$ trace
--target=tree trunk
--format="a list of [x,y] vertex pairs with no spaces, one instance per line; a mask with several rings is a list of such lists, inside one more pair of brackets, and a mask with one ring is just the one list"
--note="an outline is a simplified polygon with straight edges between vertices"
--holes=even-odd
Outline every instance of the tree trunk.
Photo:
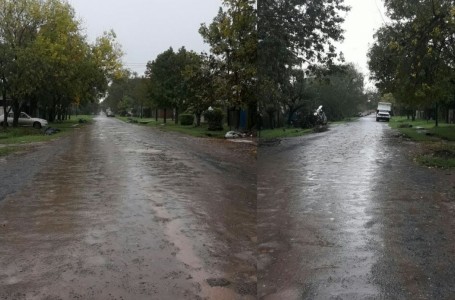
[[18,120],[20,113],[20,108],[19,101],[16,99],[12,99],[12,106],[14,115],[13,120],[13,127],[18,127]]
[[256,123],[258,118],[257,111],[257,105],[254,103],[250,103],[248,106],[248,126],[247,126],[249,130],[255,127],[256,127],[257,123]]
[[235,126],[234,121],[233,115],[232,111],[233,111],[232,107],[231,107],[227,109],[227,121],[230,129],[228,130],[233,130],[231,129]]
[[287,122],[287,125],[290,127],[292,124],[292,118],[295,112],[293,107],[291,107],[290,106],[289,111]]
[[436,103],[435,114],[435,127],[438,127],[438,118],[439,120],[438,113],[439,107],[438,103]]
[[156,123],[158,123],[158,118],[159,110],[157,107],[155,110],[155,115]]
[[6,128],[8,124],[7,121],[8,112],[7,111],[7,102],[6,95],[7,95],[6,91],[6,87],[3,87],[2,90],[3,104],[4,116],[3,120],[0,120],[0,122],[3,122],[3,128]]
[[168,109],[164,108],[164,122],[163,120],[164,124],[166,124],[167,118],[167,110]]
[[270,129],[274,129],[274,112],[268,112],[270,125]]
[[199,127],[201,123],[201,117],[202,113],[201,112],[197,112],[196,115],[196,126]]

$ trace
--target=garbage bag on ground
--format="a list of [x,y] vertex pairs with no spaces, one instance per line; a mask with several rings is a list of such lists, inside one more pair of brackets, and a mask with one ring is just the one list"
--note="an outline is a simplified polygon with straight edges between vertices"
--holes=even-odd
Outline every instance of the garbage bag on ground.
[[237,131],[229,131],[225,134],[225,138],[229,139],[238,138],[242,138],[246,136],[245,134]]

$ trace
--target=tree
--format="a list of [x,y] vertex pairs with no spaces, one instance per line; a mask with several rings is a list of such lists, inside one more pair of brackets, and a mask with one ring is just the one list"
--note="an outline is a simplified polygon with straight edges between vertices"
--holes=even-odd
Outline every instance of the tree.
[[348,117],[352,117],[356,115],[363,105],[367,103],[368,98],[364,91],[364,79],[363,74],[358,71],[351,63],[346,65],[335,65],[328,68],[319,69],[315,71],[308,81],[308,92],[312,109],[322,105],[328,119],[334,121],[341,120]]
[[[404,1],[386,0],[385,4],[392,23],[378,30],[375,36],[376,41],[369,51],[369,65],[373,78],[378,82],[377,86],[384,92],[391,92],[399,102],[413,109],[418,107],[433,106],[437,114],[439,104],[448,100],[454,93],[455,71],[454,66],[455,50],[454,46],[455,38],[455,13],[453,1],[445,0]],[[439,119],[436,117],[436,127]]]
[[119,113],[120,109],[119,103],[122,101],[125,95],[128,91],[128,80],[131,75],[129,71],[125,70],[122,76],[113,80],[110,85],[107,92],[107,96],[103,101],[102,105],[104,109],[109,109],[116,113]]
[[[33,71],[26,66],[30,61],[34,61],[34,53],[31,49],[34,41],[38,33],[38,28],[43,21],[39,0],[32,1],[20,0],[16,1],[0,0],[0,18],[2,21],[0,24],[0,41],[1,49],[0,68],[3,100],[6,100],[8,94],[12,100],[13,107],[18,107],[23,99],[33,90],[33,84],[35,81],[35,77],[30,75]],[[17,121],[19,113],[15,111],[14,125],[17,126]],[[6,119],[7,113],[5,113],[3,123],[5,127],[7,124]],[[6,112],[6,101],[4,101],[4,111]]]
[[[80,93],[81,65],[86,59],[86,54],[89,49],[84,38],[80,33],[80,24],[75,18],[75,12],[69,4],[51,0],[44,3],[41,9],[45,20],[39,29],[39,33],[34,42],[40,61],[40,80],[35,87],[39,87],[39,91],[37,91],[41,99],[41,104],[47,112],[47,117],[49,121],[60,120],[64,118],[71,103],[75,101]],[[20,111],[19,107],[14,110]]]
[[188,108],[190,111],[196,115],[196,126],[200,126],[202,113],[212,106],[216,104],[216,78],[217,74],[215,58],[213,56],[209,56],[205,54],[197,55],[194,53],[191,58],[191,62],[186,67],[184,74],[187,94]]
[[144,114],[144,108],[147,104],[149,100],[148,97],[148,89],[147,82],[146,78],[142,77],[137,77],[137,76],[131,79],[132,87],[132,97],[133,101],[134,111],[136,111],[136,115],[139,114],[140,118],[143,118]]
[[283,86],[284,91],[283,92],[287,95],[286,100],[284,104],[287,109],[288,115],[287,124],[291,125],[293,118],[294,114],[305,106],[305,73],[302,69],[296,69],[291,71],[291,76],[289,80],[289,83]]
[[[300,69],[309,75],[316,66],[321,64],[330,65],[337,56],[336,49],[334,43],[343,39],[341,25],[344,20],[339,14],[348,11],[348,7],[343,5],[343,1],[321,0],[310,1],[298,0],[280,1],[264,0],[258,2],[258,35],[259,39],[258,52],[259,105],[261,111],[279,110],[283,106],[290,108],[287,102],[297,91],[293,91],[295,73]],[[295,88],[302,89],[300,84]],[[293,114],[289,110],[289,115]]]
[[[250,112],[256,112],[257,102],[256,94],[257,68],[257,45],[258,41],[257,30],[257,19],[255,5],[256,1],[252,0],[223,0],[223,5],[210,25],[203,24],[199,31],[205,42],[209,44],[211,48],[211,52],[216,59],[218,66],[215,68],[221,71],[217,75],[217,94],[220,99],[223,99],[226,105],[232,107],[248,107]],[[250,125],[253,126],[254,122]]]
[[[172,108],[175,110],[176,114],[175,122],[178,123],[178,112],[186,109],[188,105],[187,100],[187,94],[188,92],[185,83],[184,73],[187,66],[192,64],[194,59],[195,53],[191,51],[187,51],[184,47],[181,47],[176,54],[171,47],[170,48],[157,56],[155,60],[147,63],[146,72],[146,77],[149,83],[149,94],[153,102],[157,104],[158,107],[164,108],[166,113],[166,108]],[[166,116],[164,121],[166,123]]]
[[0,25],[0,71],[1,85],[3,98],[10,97],[15,116],[13,124],[17,126],[17,119],[23,106],[27,105],[34,108],[41,107],[47,114],[50,122],[56,118],[61,119],[66,115],[69,106],[73,103],[82,104],[86,101],[95,101],[104,95],[109,81],[115,77],[120,67],[121,50],[112,31],[106,33],[93,45],[88,44],[85,36],[81,33],[80,24],[76,19],[74,10],[67,2],[56,0],[0,0],[0,17],[2,21]]

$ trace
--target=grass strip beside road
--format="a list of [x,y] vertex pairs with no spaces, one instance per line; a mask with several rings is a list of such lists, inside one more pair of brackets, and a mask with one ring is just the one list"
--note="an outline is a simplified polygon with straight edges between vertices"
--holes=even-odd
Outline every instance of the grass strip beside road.
[[455,168],[455,124],[439,123],[438,127],[435,127],[435,121],[420,120],[420,119],[414,121],[410,120],[405,117],[393,117],[389,123],[390,127],[395,129],[408,138],[421,144],[422,152],[418,154],[415,160],[422,165],[429,167],[446,168]]
[[389,124],[391,128],[397,129],[403,134],[415,141],[435,141],[443,139],[449,141],[455,141],[455,124],[439,123],[438,127],[435,127],[435,121],[419,120],[412,121],[404,117],[393,117]]
[[144,118],[120,117],[116,117],[125,122],[127,122],[140,125],[153,127],[161,130],[177,132],[185,134],[196,137],[205,137],[220,138],[224,138],[226,132],[230,130],[228,128],[225,124],[225,129],[221,131],[208,131],[208,124],[201,124],[201,126],[187,125],[187,126],[176,124],[172,119],[168,119],[165,124],[163,119],[158,119],[158,121],[153,118]]
[[[70,120],[66,120],[59,122],[50,123],[48,127],[59,129],[61,131],[51,135],[44,135],[44,129],[37,129],[30,127],[19,127],[15,128],[9,127],[5,129],[0,128],[0,157],[20,150],[20,147],[7,147],[10,145],[18,145],[50,141],[69,133],[81,125],[92,122],[93,116],[85,115],[80,115],[78,116],[72,116]],[[80,120],[84,120],[82,124]]]
[[0,157],[5,156],[14,152],[16,150],[12,147],[8,147],[0,146]]

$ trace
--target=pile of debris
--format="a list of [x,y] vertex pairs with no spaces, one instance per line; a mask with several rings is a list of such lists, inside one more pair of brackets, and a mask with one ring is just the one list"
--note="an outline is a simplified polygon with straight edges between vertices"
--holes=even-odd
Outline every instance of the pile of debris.
[[47,127],[43,129],[43,134],[46,135],[52,135],[57,133],[60,132],[60,129],[51,127]]

